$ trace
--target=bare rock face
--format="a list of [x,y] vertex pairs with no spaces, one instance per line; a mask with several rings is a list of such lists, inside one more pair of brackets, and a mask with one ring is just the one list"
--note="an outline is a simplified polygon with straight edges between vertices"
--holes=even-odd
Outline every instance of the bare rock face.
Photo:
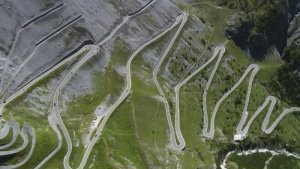
[[[126,1],[112,0],[114,1],[106,0],[102,1],[94,0],[80,1],[82,0],[69,0],[63,1],[57,0],[37,1],[39,0],[9,1],[4,0],[0,2],[0,58],[1,88],[4,89],[5,96],[8,96],[46,70],[52,67],[75,51],[79,50],[83,45],[92,43],[96,44],[100,42],[118,25],[123,21],[125,17],[130,16],[152,1],[144,0],[134,0]],[[118,31],[115,35],[129,43],[132,48],[135,48],[152,37],[159,33],[172,24],[175,17],[179,14],[179,10],[175,4],[164,0],[157,0],[140,14],[130,18],[123,28]]]
[[300,38],[300,15],[296,15],[298,16],[295,16],[293,20],[291,21],[288,31],[288,37],[287,44],[288,46],[292,44],[293,42],[298,43],[294,41],[297,41],[298,38]]
[[[262,3],[264,1],[257,1],[257,3],[261,3],[260,8],[258,9],[251,8],[251,5],[245,6],[239,4],[232,1],[230,1],[233,6],[238,9],[237,12],[230,17],[227,23],[226,30],[227,36],[235,41],[238,46],[245,50],[249,51],[249,53],[254,59],[258,60],[262,60],[267,53],[268,50],[274,47],[282,56],[287,45],[288,33],[290,22],[293,18],[299,11],[300,5],[299,1],[295,0],[283,1],[285,0],[281,0],[276,4],[270,2],[266,3]],[[222,5],[228,5],[229,1],[222,1]],[[255,1],[251,1],[251,3],[255,4]],[[289,28],[292,30],[295,28]]]
[[296,14],[299,13],[300,9],[300,1],[298,0],[289,0],[289,14],[291,19],[293,19]]
[[231,38],[239,44],[240,44],[241,47],[245,49],[246,47],[247,39],[250,34],[250,25],[248,22],[247,15],[243,12],[239,11],[232,15],[227,22],[226,28],[225,29],[228,37]]
[[254,59],[258,60],[263,59],[263,55],[267,53],[266,52],[268,48],[267,36],[265,34],[254,32],[252,30],[254,26],[253,25],[248,17],[244,12],[238,11],[230,17],[225,28],[227,36],[235,41],[238,46],[245,50],[249,51],[251,53],[249,53]]
[[300,81],[300,15],[296,15],[292,21],[288,30],[288,35],[287,46],[285,50],[285,56],[284,54],[285,59],[288,63],[289,66],[296,78]]
[[29,21],[30,21],[36,17],[44,11],[45,11],[60,3],[59,1],[55,0],[39,1],[31,0],[17,1],[13,0],[14,1],[0,1],[0,14],[1,18],[0,23],[0,50],[4,51],[6,55],[8,54],[10,47],[11,49],[13,39],[15,38],[15,34],[18,29],[24,24]]
[[282,100],[287,100],[292,103],[296,105],[299,105],[300,94],[299,96],[300,90],[299,88],[300,84],[300,16],[298,15],[297,14],[291,22],[288,30],[287,45],[284,51],[283,58],[286,62],[288,64],[284,65],[280,70],[279,68],[278,74],[274,81],[271,85],[276,90],[280,92],[279,96],[284,99]]

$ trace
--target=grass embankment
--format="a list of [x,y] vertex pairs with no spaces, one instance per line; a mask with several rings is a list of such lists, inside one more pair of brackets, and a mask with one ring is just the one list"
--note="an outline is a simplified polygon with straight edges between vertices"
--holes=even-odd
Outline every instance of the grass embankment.
[[[272,156],[270,153],[257,153],[245,156],[240,156],[234,153],[230,158],[230,159],[228,167],[230,169],[246,168],[247,169],[263,169],[267,160]],[[238,166],[239,167],[234,167],[234,166]]]
[[[234,154],[230,157],[230,161],[228,161],[228,166],[227,164],[228,169],[236,169],[240,168],[255,169],[261,168],[261,169],[267,166],[267,168],[276,169],[288,169],[286,168],[293,169],[297,169],[300,167],[300,163],[299,160],[293,157],[288,157],[284,155],[279,155],[273,156],[269,153],[256,153],[251,155],[243,156],[245,155],[240,156],[236,154]],[[268,164],[265,162],[269,160]]]
[[283,155],[281,155],[277,156],[273,157],[273,158],[268,166],[268,168],[273,169],[296,169],[300,168],[300,163],[299,159],[297,159],[292,157],[288,157]]

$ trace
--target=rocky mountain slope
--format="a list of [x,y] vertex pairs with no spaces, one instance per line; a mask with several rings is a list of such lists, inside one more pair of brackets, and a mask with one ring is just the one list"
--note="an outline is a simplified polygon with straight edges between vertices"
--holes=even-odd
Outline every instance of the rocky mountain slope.
[[300,0],[85,0],[0,0],[0,157],[0,168],[40,168],[53,169],[57,168],[124,169],[164,168],[169,169],[239,169],[281,168],[300,169],[300,120],[299,116],[300,96]]

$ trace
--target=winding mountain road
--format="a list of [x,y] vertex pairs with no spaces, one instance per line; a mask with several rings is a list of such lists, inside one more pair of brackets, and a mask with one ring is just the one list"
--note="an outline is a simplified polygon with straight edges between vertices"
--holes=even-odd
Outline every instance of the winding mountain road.
[[71,79],[74,75],[79,69],[79,68],[83,66],[83,64],[87,61],[99,51],[99,47],[95,45],[90,45],[91,50],[81,59],[73,66],[70,70],[61,80],[55,90],[54,93],[52,100],[52,114],[54,114],[58,124],[60,127],[67,142],[67,146],[68,150],[66,156],[65,154],[64,163],[64,167],[67,168],[71,168],[69,164],[69,159],[71,154],[72,148],[72,143],[71,138],[66,128],[60,115],[59,104],[59,96],[62,90]]
[[0,136],[1,134],[0,139],[2,139],[7,136],[10,130],[11,127],[13,133],[11,141],[8,143],[0,146],[0,150],[6,149],[12,146],[16,141],[19,134],[19,126],[17,122],[13,120],[11,120],[6,122],[4,127],[1,129]]
[[54,115],[55,114],[50,114],[48,117],[49,124],[52,129],[56,134],[58,139],[58,144],[54,150],[49,154],[48,153],[47,157],[42,160],[34,169],[39,169],[46,163],[61,149],[63,141],[63,138],[57,126],[58,125],[57,122],[58,121]]
[[22,145],[20,147],[10,150],[1,150],[0,152],[0,156],[4,156],[8,155],[15,154],[25,149],[28,144],[29,140],[28,139],[28,133],[30,133],[30,131],[29,131],[31,127],[30,127],[26,125],[24,125],[20,133],[21,136],[23,141]]
[[[182,134],[180,126],[180,89],[191,79],[215,60],[217,60],[204,90],[202,108],[203,106],[203,127],[202,136],[213,139],[215,131],[215,119],[220,106],[226,98],[232,94],[250,74],[245,104],[239,124],[237,126],[234,140],[241,140],[245,138],[252,123],[259,114],[269,105],[268,111],[261,127],[262,131],[267,134],[271,133],[284,116],[293,112],[300,112],[300,108],[294,107],[284,110],[270,126],[270,118],[273,112],[277,99],[273,96],[268,96],[260,107],[254,113],[247,123],[249,113],[248,110],[253,82],[255,77],[259,70],[259,66],[255,64],[250,64],[241,77],[217,102],[212,112],[208,112],[207,107],[207,95],[212,82],[224,55],[226,51],[224,45],[215,47],[212,57],[208,59],[205,63],[198,68],[185,79],[180,79],[173,89],[175,93],[175,128],[173,125],[169,103],[158,80],[158,73],[162,64],[177,38],[187,21],[188,14],[184,12],[178,16],[173,24],[167,29],[141,46],[131,55],[126,64],[126,78],[125,85],[120,96],[117,99],[106,111],[103,118],[98,127],[95,134],[87,145],[82,159],[78,168],[83,169],[85,166],[92,150],[97,141],[102,134],[104,128],[111,115],[129,95],[132,87],[131,66],[133,60],[143,49],[169,32],[180,23],[178,28],[162,55],[155,66],[152,73],[152,77],[164,104],[170,135],[171,144],[175,150],[183,150],[186,145],[185,140]],[[70,158],[72,151],[72,141],[67,129],[60,115],[60,106],[59,97],[62,91],[77,72],[84,64],[99,52],[100,47],[113,37],[117,33],[119,29],[125,25],[130,18],[139,14],[149,6],[155,2],[155,0],[148,3],[139,10],[131,15],[124,17],[121,23],[116,26],[105,38],[96,45],[86,45],[77,52],[25,85],[23,87],[0,104],[0,115],[2,115],[4,107],[9,103],[24,93],[36,83],[63,65],[76,57],[82,52],[88,50],[88,53],[79,59],[59,82],[52,96],[51,110],[48,119],[50,126],[56,134],[58,139],[58,145],[48,156],[34,168],[39,169],[56,154],[61,149],[63,142],[63,138],[58,126],[60,127],[67,144],[67,151],[63,160],[64,169],[71,169],[70,162]],[[10,168],[18,168],[27,162],[30,158],[34,150],[36,142],[36,138],[34,130],[29,126],[25,125],[22,129],[20,134],[23,140],[22,146],[12,150],[2,150],[11,146],[16,140],[19,133],[19,125],[14,121],[7,121],[0,132],[0,139],[8,135],[11,127],[13,132],[13,137],[10,143],[0,146],[0,156],[15,154],[25,149],[29,143],[28,134],[32,139],[32,145],[30,151],[24,160],[14,165],[8,166]],[[55,10],[61,8],[58,5]],[[188,72],[192,70],[192,66]],[[184,78],[186,74],[181,77]]]
[[[67,152],[63,160],[64,168],[69,169],[71,169],[70,163],[69,163],[72,150],[72,143],[71,138],[66,128],[60,115],[59,107],[59,103],[58,99],[60,94],[62,90],[71,79],[78,70],[99,51],[99,46],[101,46],[104,44],[113,37],[120,28],[126,24],[129,19],[139,14],[145,10],[149,6],[155,2],[157,0],[152,0],[152,1],[141,8],[143,9],[138,11],[138,12],[128,16],[124,18],[122,22],[114,29],[109,33],[109,35],[96,45],[89,45],[91,49],[87,54],[80,59],[77,63],[73,65],[69,72],[62,78],[59,84],[56,88],[52,100],[52,114],[54,114],[59,125],[62,131],[67,143]],[[83,159],[80,164],[79,168],[83,168],[87,160]],[[90,147],[91,143],[90,143],[88,147]]]
[[[225,48],[224,46],[220,46],[215,48],[213,56],[205,63],[202,65],[196,70],[187,77],[187,78],[183,80],[174,87],[175,97],[175,112],[176,116],[174,117],[177,117],[177,121],[180,121],[180,111],[179,102],[180,100],[179,95],[181,87],[184,85],[197,74],[206,67],[218,56],[219,59],[218,59],[217,63],[219,63],[225,52]],[[208,123],[208,119],[207,114],[204,113],[204,130],[202,131],[206,131],[205,128],[207,129]],[[218,54],[219,52],[219,56]],[[207,133],[203,133],[205,134]],[[206,136],[208,135],[204,135]]]
[[16,99],[18,97],[25,93],[31,87],[36,83],[47,76],[51,73],[53,72],[68,62],[69,62],[78,56],[78,55],[86,50],[90,50],[91,49],[90,45],[86,45],[78,51],[69,57],[65,59],[59,63],[57,64],[53,67],[42,74],[25,85],[20,89],[16,92],[10,96],[3,102],[0,105],[0,114],[2,117],[4,107],[12,101]]
[[92,139],[86,150],[82,161],[79,167],[79,168],[83,168],[85,165],[91,151],[94,145],[99,138],[102,134],[103,129],[106,123],[111,115],[120,104],[127,98],[130,93],[130,90],[132,86],[131,77],[131,64],[133,60],[144,48],[158,39],[167,33],[178,24],[180,20],[184,17],[183,15],[179,15],[176,19],[173,25],[157,36],[144,44],[141,46],[131,55],[126,64],[126,71],[127,69],[126,76],[126,84],[121,94],[117,100],[107,111],[103,119],[99,125],[94,137]]
[[[51,118],[49,118],[49,122],[51,126],[57,135],[58,137],[59,143],[56,149],[49,154],[36,168],[39,168],[59,151],[62,146],[62,141],[60,132],[56,125],[59,125],[62,130],[67,142],[68,151],[64,159],[64,168],[71,168],[69,165],[69,160],[72,148],[72,143],[70,137],[66,128],[64,125],[59,113],[58,107],[55,105],[58,105],[58,96],[62,89],[73,76],[82,65],[96,54],[99,50],[99,46],[104,44],[114,36],[119,29],[127,23],[128,19],[137,15],[144,11],[149,6],[153,4],[157,0],[152,0],[136,12],[128,16],[124,17],[123,21],[104,38],[99,44],[95,45],[87,45],[82,48],[77,52],[61,62],[41,75],[34,79],[8,98],[4,102],[0,104],[0,115],[2,115],[4,107],[9,103],[24,93],[33,85],[37,82],[45,77],[60,67],[74,58],[80,53],[87,49],[91,50],[77,62],[60,82],[55,91],[53,96],[52,113],[50,114]],[[21,135],[24,140],[22,147],[28,144],[28,140],[24,134],[24,130],[22,130]],[[11,152],[3,152],[4,155]],[[57,6],[55,10],[59,8]],[[38,46],[36,46],[35,51]]]
[[[31,142],[31,147],[29,152],[24,159],[19,162],[18,163],[6,166],[4,167],[7,167],[9,169],[14,169],[19,168],[23,165],[29,160],[33,153],[36,145],[36,136],[33,128],[29,126],[28,129],[28,131],[27,131],[29,135],[30,135],[32,139]],[[0,166],[0,168],[3,167],[5,166]]]
[[[185,24],[187,20],[187,13],[182,13],[179,17],[182,21],[178,29],[165,50],[158,62],[155,66],[153,72],[153,80],[160,94],[163,101],[165,107],[168,125],[169,126],[170,136],[171,145],[177,150],[181,150],[185,148],[185,141],[180,128],[180,117],[176,112],[175,117],[175,132],[174,129],[170,112],[170,107],[167,99],[160,84],[157,79],[158,73],[162,64],[173,45],[178,36]],[[178,22],[178,19],[176,19],[176,22]],[[178,145],[177,141],[178,139],[179,143]]]
[[[219,46],[215,48],[213,56],[189,76],[174,87],[175,95],[175,120],[180,120],[179,97],[180,88],[188,82],[188,81],[202,70],[218,57],[217,61],[212,71],[203,93],[203,136],[209,138],[214,138],[215,123],[215,119],[218,111],[221,104],[227,97],[231,95],[234,90],[245,80],[247,76],[251,73],[248,84],[247,94],[245,103],[241,119],[236,129],[236,133],[233,140],[241,140],[245,138],[248,132],[249,127],[257,116],[268,106],[269,102],[271,102],[267,114],[264,119],[263,123],[261,127],[262,131],[267,134],[271,133],[284,116],[290,113],[296,112],[300,112],[300,107],[294,107],[284,110],[279,116],[271,125],[268,129],[269,120],[275,106],[276,102],[276,98],[273,96],[268,96],[264,102],[257,110],[253,115],[248,122],[246,126],[245,125],[248,115],[248,109],[253,81],[255,77],[259,70],[259,66],[255,64],[250,64],[245,71],[242,76],[234,85],[234,86],[221,97],[216,104],[212,112],[208,113],[207,108],[207,103],[206,99],[207,97],[207,93],[209,89],[215,74],[224,55],[225,51],[225,46]],[[210,121],[209,120],[209,113],[211,116]],[[166,110],[167,112],[170,110]]]

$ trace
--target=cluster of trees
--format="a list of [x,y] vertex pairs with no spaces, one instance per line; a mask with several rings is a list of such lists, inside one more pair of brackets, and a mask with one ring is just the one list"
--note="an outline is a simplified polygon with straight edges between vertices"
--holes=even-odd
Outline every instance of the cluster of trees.
[[289,103],[295,105],[300,106],[300,101],[299,103],[300,97],[300,48],[296,42],[298,40],[294,40],[296,41],[291,45],[286,48],[284,53],[284,58],[287,63],[288,64],[286,64],[280,68],[276,76],[270,85],[270,90],[276,94],[279,97]]
[[[289,5],[287,0],[219,0],[219,4],[224,5],[232,9],[237,10],[239,14],[233,18],[235,25],[233,25],[234,28],[227,29],[227,33],[237,44],[239,46],[243,48],[247,47],[250,51],[252,57],[258,60],[264,58],[265,53],[266,54],[269,47],[274,45],[280,53],[282,53],[286,45],[287,30],[289,25]],[[239,32],[232,37],[232,30]]]
[[254,29],[253,30],[258,33],[261,33],[267,30],[272,30],[275,22],[276,22],[276,16],[281,13],[287,13],[288,5],[287,0],[220,0],[220,4],[228,6],[229,8],[239,10],[245,12],[247,15],[249,20],[252,24]]

